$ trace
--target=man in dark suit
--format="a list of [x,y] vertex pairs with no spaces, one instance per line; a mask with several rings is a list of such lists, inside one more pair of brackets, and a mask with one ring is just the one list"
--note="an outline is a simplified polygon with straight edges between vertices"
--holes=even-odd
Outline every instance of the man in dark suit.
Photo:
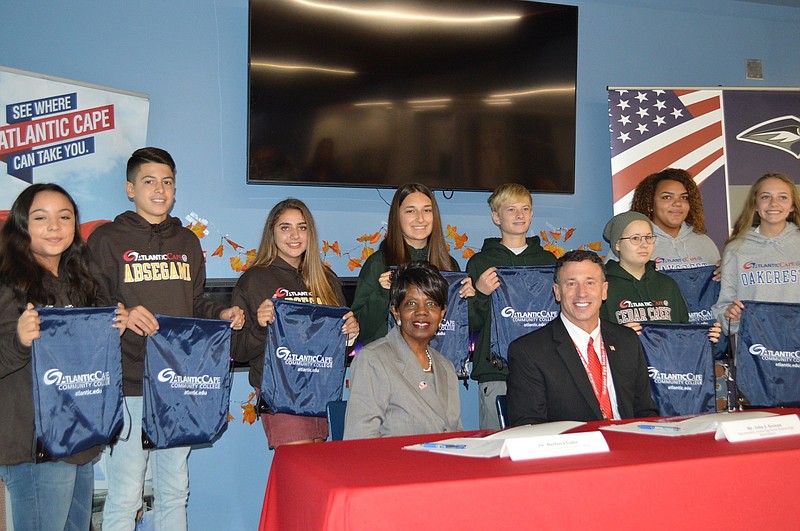
[[576,250],[568,252],[557,261],[554,276],[554,294],[561,307],[560,315],[545,326],[512,342],[508,351],[509,368],[507,395],[509,425],[513,426],[565,420],[587,421],[658,416],[658,411],[652,399],[647,367],[640,341],[632,329],[599,319],[601,305],[606,296],[608,287],[601,259],[591,251]]

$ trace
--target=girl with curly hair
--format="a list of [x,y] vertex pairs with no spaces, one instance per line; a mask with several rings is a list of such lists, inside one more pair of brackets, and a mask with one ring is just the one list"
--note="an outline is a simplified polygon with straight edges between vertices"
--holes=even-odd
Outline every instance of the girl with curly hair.
[[[652,257],[658,269],[677,269],[719,264],[720,253],[713,241],[706,234],[702,197],[698,188],[691,175],[687,171],[680,169],[668,168],[660,172],[649,175],[639,183],[634,192],[630,210],[646,215],[653,222],[656,239]],[[715,280],[719,280],[719,271],[715,275]]]

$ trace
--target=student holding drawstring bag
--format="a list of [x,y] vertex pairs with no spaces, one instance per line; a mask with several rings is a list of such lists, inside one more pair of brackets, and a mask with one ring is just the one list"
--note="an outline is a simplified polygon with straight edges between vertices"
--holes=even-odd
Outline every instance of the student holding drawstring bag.
[[[255,261],[240,278],[233,291],[232,303],[244,309],[246,320],[244,328],[233,335],[235,361],[250,363],[249,380],[254,389],[261,386],[268,326],[275,318],[273,299],[344,307],[345,300],[339,279],[321,260],[316,229],[310,210],[302,201],[290,198],[276,204],[268,215]],[[329,436],[326,417],[300,415],[270,411],[259,411],[270,449],[285,444],[321,442]],[[352,342],[358,334],[359,326],[352,312],[348,311],[342,318],[341,332]]]
[[724,332],[730,336],[737,333],[745,301],[785,303],[796,303],[800,301],[800,275],[797,270],[800,259],[800,193],[791,177],[782,173],[766,173],[751,186],[742,210],[723,251],[721,290],[713,311],[722,324]]
[[[88,250],[79,233],[78,209],[74,201],[64,189],[54,184],[34,184],[23,191],[15,201],[0,235],[0,424],[0,474],[10,493],[14,527],[16,531],[37,530],[88,529],[90,524],[93,484],[92,461],[103,448],[96,446],[56,460],[40,461],[46,457],[36,451],[34,430],[34,397],[31,364],[31,345],[41,336],[38,307],[79,307],[95,305],[96,285],[89,271]],[[120,304],[115,317],[107,326],[124,330],[129,314]]]

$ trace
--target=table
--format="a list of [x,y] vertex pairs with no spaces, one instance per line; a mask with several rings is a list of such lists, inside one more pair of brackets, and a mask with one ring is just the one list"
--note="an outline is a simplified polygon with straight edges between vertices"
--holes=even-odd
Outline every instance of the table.
[[[800,475],[800,436],[735,443],[714,440],[713,433],[676,438],[603,431],[611,452],[513,462],[507,458],[470,458],[406,450],[402,446],[454,436],[430,435],[278,447],[273,461],[262,510],[260,530],[395,530],[589,529],[797,529],[800,525],[796,493]],[[603,422],[588,423],[575,431],[596,430]],[[779,413],[799,413],[798,408]]]

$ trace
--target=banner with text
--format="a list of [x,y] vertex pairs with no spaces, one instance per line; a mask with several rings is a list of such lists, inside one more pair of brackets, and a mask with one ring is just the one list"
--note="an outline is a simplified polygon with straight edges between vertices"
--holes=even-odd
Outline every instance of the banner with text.
[[[0,214],[5,214],[19,193],[31,183],[54,182],[60,184],[72,195],[81,209],[82,221],[92,220],[128,208],[128,202],[123,192],[126,162],[132,152],[146,143],[149,100],[146,95],[127,92],[0,67],[0,163]],[[109,209],[109,203],[119,202],[118,208]]]

